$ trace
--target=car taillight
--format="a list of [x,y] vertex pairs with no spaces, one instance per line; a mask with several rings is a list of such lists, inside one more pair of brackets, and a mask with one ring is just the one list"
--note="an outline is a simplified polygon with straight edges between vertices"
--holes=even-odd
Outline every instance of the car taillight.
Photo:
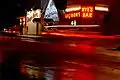
[[13,31],[13,33],[16,33],[16,31]]

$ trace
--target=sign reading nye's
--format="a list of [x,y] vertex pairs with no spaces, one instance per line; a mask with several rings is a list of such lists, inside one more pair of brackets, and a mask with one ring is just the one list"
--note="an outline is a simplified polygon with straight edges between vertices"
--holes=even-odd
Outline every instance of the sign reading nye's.
[[92,18],[93,16],[93,12],[94,10],[93,9],[95,8],[91,7],[82,7],[81,12],[81,16],[84,18]]
[[94,9],[93,7],[89,6],[85,6],[81,7],[82,8],[78,11],[74,11],[68,12],[65,14],[65,18],[68,19],[81,17],[84,18],[92,18],[93,17]]

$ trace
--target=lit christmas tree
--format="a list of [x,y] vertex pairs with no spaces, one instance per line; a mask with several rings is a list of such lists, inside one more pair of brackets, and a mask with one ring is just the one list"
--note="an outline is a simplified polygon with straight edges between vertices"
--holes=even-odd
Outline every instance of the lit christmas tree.
[[56,8],[54,3],[53,0],[49,0],[49,2],[45,12],[44,18],[51,19],[53,19],[55,21],[59,21],[58,13],[57,8]]

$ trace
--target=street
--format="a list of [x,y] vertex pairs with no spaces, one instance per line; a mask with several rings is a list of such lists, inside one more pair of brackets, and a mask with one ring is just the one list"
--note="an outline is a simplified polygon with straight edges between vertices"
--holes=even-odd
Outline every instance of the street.
[[[16,62],[20,57],[20,66],[21,74],[25,74],[29,75],[26,77],[31,78],[39,78],[43,77],[38,74],[40,70],[44,75],[45,80],[120,80],[120,70],[119,51],[115,51],[109,50],[119,45],[120,43],[119,39],[101,39],[77,38],[69,37],[45,36],[41,36],[39,39],[35,38],[18,37],[4,36],[0,36],[0,62],[2,65],[2,71],[6,70],[5,63],[10,63],[15,65],[18,63],[13,63],[14,61]],[[15,79],[12,80],[16,80],[15,75],[16,74],[14,70],[16,69],[15,66],[13,67],[8,67],[7,66],[9,73],[13,73],[10,75],[15,77],[13,77]],[[7,77],[3,80],[8,79],[12,77]],[[34,71],[34,67],[38,67],[38,71],[36,68]],[[9,74],[5,75],[3,76],[9,76],[7,75]],[[12,58],[8,57],[12,56]],[[112,54],[110,55],[107,54]],[[12,60],[9,59],[14,59]],[[27,67],[24,66],[26,65]]]
[[120,0],[62,0],[2,0],[1,4],[0,27],[0,80],[120,80],[120,29],[119,24],[120,20]]

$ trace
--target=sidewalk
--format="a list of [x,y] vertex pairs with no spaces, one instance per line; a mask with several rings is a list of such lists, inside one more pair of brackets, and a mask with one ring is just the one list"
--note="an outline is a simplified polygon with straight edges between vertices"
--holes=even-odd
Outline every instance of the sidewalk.
[[90,38],[103,39],[120,39],[120,36],[116,36],[118,35],[114,36],[106,36],[96,33],[98,34],[95,33],[91,34],[85,33],[87,34],[80,32],[78,33],[80,34],[74,33],[64,33],[60,32],[62,33],[58,32],[42,32],[42,34],[40,35],[17,35],[21,37],[32,38],[40,38],[47,35],[48,36],[57,36],[70,37],[84,38]]
[[67,33],[53,32],[47,33],[43,32],[42,35],[53,35],[58,36],[71,37],[84,38],[91,38],[104,39],[120,39],[120,36],[105,36],[98,33],[97,34],[95,33],[91,34],[93,33],[89,34],[89,32],[85,34],[86,33],[79,32],[79,34],[75,33]]

